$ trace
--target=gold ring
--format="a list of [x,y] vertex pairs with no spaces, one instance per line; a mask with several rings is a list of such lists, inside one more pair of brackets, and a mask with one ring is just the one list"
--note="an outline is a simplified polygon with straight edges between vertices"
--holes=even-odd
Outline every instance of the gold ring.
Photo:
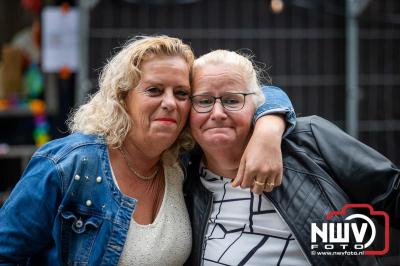
[[256,180],[254,181],[256,185],[263,186],[265,185],[265,182],[260,182]]
[[275,186],[274,185],[273,181],[272,183],[266,183],[267,186],[271,187]]

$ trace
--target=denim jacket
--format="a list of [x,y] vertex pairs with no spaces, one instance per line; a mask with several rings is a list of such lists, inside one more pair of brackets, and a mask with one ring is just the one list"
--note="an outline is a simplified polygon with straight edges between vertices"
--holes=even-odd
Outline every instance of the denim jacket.
[[[26,264],[31,265],[117,265],[123,249],[133,211],[137,201],[121,193],[117,188],[112,178],[109,155],[106,142],[103,137],[75,133],[66,137],[52,141],[48,143],[36,151],[15,188],[6,202],[0,210],[0,265]],[[289,124],[286,134],[294,127],[295,115],[289,99],[285,93],[277,87],[264,87],[267,101],[256,111],[255,118],[272,113],[284,113]]]
[[275,86],[263,86],[262,89],[264,94],[265,100],[263,104],[258,107],[253,118],[255,124],[257,119],[265,115],[272,114],[284,114],[287,124],[287,129],[285,130],[284,137],[288,135],[294,128],[296,124],[296,115],[290,100],[286,93],[279,88]]

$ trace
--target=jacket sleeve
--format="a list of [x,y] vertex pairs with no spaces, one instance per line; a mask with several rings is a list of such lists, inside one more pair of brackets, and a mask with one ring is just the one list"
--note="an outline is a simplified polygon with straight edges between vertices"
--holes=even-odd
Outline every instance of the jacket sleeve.
[[369,203],[373,205],[375,210],[384,210],[397,221],[400,219],[400,190],[399,186],[400,180],[400,171],[392,162],[376,151],[347,134],[331,123],[326,120],[319,117],[314,117],[310,120],[312,132],[314,136],[319,150],[324,160],[328,165],[337,181],[345,192],[349,195],[352,201],[359,203]]
[[0,265],[22,263],[32,255],[39,252],[51,243],[53,223],[57,210],[59,198],[61,194],[60,183],[60,177],[54,164],[51,160],[41,157],[34,157],[29,163],[24,173],[0,211]]
[[265,97],[265,101],[262,105],[258,107],[253,118],[254,118],[254,123],[261,117],[270,114],[284,114],[287,123],[287,127],[285,131],[284,136],[288,135],[294,128],[296,124],[296,115],[294,109],[290,100],[287,94],[281,89],[277,87],[273,86],[263,86],[262,89]]

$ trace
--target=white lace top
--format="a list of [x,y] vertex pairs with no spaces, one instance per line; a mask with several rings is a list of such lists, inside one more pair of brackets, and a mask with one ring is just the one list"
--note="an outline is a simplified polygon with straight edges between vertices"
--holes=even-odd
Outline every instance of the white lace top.
[[[164,166],[165,180],[165,190],[163,200],[159,211],[156,218],[152,224],[144,225],[138,224],[132,217],[126,240],[118,265],[182,265],[190,255],[192,239],[190,222],[183,196],[182,188],[183,178],[183,173],[178,164],[171,166]],[[114,181],[118,187],[114,174]]]

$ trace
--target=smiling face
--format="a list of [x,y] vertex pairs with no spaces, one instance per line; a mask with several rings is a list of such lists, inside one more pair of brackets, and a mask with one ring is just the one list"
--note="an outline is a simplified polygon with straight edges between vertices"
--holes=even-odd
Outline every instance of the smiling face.
[[[222,107],[220,100],[217,100],[211,112],[207,113],[198,113],[192,108],[190,116],[190,125],[193,136],[205,152],[223,148],[242,153],[247,142],[251,127],[252,118],[255,110],[254,102],[249,98],[253,96],[246,96],[244,107],[238,111],[228,111]],[[193,95],[208,94],[216,97],[223,96],[228,93],[248,92],[246,81],[242,74],[241,67],[234,65],[219,64],[215,65],[206,65],[196,68],[193,83]]]
[[177,56],[158,56],[145,61],[141,65],[141,78],[138,85],[134,89],[130,90],[125,100],[127,111],[131,118],[133,126],[129,133],[129,137],[139,146],[143,146],[147,148],[155,145],[162,150],[168,149],[174,143],[185,124],[191,106],[189,98],[190,93],[189,68],[185,60]]

